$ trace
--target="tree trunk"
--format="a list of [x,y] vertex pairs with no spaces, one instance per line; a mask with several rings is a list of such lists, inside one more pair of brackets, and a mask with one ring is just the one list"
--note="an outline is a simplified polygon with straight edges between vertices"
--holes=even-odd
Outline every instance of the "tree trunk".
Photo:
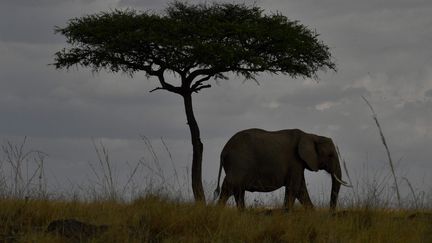
[[192,189],[195,200],[198,201],[205,202],[205,196],[202,183],[202,165],[203,145],[200,138],[200,133],[198,125],[193,112],[192,101],[192,94],[190,93],[182,94],[184,100],[185,110],[187,119],[187,123],[190,129],[192,145],[193,147],[192,170]]

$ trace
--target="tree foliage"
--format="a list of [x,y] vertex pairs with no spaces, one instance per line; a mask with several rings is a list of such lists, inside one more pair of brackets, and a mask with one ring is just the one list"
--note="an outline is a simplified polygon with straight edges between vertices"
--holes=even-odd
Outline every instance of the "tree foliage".
[[[197,91],[204,87],[202,83],[212,78],[226,78],[226,73],[231,72],[249,79],[261,72],[288,74],[292,77],[315,77],[316,72],[321,69],[335,69],[328,47],[318,40],[318,34],[296,21],[292,21],[279,13],[266,15],[260,7],[237,4],[190,5],[180,2],[174,2],[161,14],[153,12],[139,12],[131,10],[118,10],[72,19],[65,28],[57,28],[56,32],[63,34],[71,46],[56,53],[56,68],[64,68],[77,64],[90,67],[94,70],[107,69],[114,72],[121,71],[131,74],[138,71],[143,71],[152,76],[157,76],[164,71],[171,71],[180,75],[184,82],[181,88]],[[178,93],[183,91],[166,83],[164,88]]]

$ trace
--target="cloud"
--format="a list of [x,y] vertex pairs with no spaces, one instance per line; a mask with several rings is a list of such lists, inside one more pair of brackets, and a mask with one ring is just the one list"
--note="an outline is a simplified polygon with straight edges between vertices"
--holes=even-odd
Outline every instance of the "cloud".
[[54,35],[54,30],[55,26],[64,26],[69,19],[95,13],[101,11],[108,11],[117,7],[117,0],[86,0],[64,1],[46,0],[30,1],[21,0],[17,1],[0,1],[0,15],[2,20],[0,23],[0,41],[6,42],[37,43],[63,43],[64,39],[58,35]]
[[[204,145],[204,178],[210,182],[216,177],[220,150],[228,139],[237,131],[252,127],[274,130],[290,128],[300,128],[306,131],[331,137],[336,141],[347,160],[348,166],[354,171],[364,171],[365,164],[379,171],[386,170],[386,156],[370,112],[360,96],[367,96],[377,112],[395,160],[401,160],[399,170],[409,170],[415,186],[420,185],[420,172],[430,170],[430,159],[432,99],[432,62],[429,51],[432,2],[420,0],[410,1],[346,1],[338,0],[316,1],[279,1],[258,1],[267,13],[278,11],[316,30],[324,42],[329,45],[338,65],[338,72],[319,73],[320,80],[302,79],[295,80],[282,75],[262,75],[258,76],[259,86],[252,82],[243,83],[241,78],[230,75],[230,80],[211,81],[212,87],[194,95],[194,110],[199,124]],[[87,1],[20,1],[0,2],[0,113],[0,137],[4,138],[30,136],[35,145],[41,144],[42,150],[53,155],[52,164],[63,171],[73,171],[78,178],[87,161],[94,157],[89,137],[103,137],[119,161],[135,161],[141,149],[138,136],[142,134],[155,141],[163,136],[174,147],[172,153],[179,167],[190,167],[191,147],[181,96],[163,91],[147,93],[158,84],[155,80],[148,80],[141,72],[132,78],[119,74],[102,73],[93,74],[87,69],[56,70],[48,64],[53,62],[53,54],[66,45],[63,38],[52,33],[55,25],[64,26],[70,18],[117,8],[163,9],[168,1],[99,0]],[[316,172],[308,178],[315,180]],[[429,181],[424,188],[431,186]]]
[[292,105],[306,108],[307,107],[326,106],[324,107],[329,108],[342,103],[357,98],[368,93],[368,91],[363,87],[349,86],[345,87],[339,84],[332,84],[321,82],[315,84],[312,86],[306,86],[299,88],[295,89],[292,93],[284,94],[278,98],[278,102],[287,105]]
[[336,104],[337,106],[337,103],[331,102],[322,102],[324,103],[317,104],[315,107],[317,110],[322,111],[329,109],[335,106]]
[[426,97],[432,97],[432,89],[430,89],[426,91],[425,94]]

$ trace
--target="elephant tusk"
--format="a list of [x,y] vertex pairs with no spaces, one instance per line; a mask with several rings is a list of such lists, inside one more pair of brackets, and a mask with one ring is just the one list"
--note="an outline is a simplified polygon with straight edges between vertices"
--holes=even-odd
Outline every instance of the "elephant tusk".
[[353,187],[353,186],[348,184],[347,182],[343,181],[340,179],[334,174],[333,175],[333,176],[338,182],[347,187]]

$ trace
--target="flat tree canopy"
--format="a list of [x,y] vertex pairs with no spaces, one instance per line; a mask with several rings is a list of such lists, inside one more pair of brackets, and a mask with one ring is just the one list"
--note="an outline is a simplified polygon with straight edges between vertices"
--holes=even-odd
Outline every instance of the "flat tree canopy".
[[[104,69],[116,72],[120,71],[132,75],[136,72],[143,71],[149,76],[157,77],[161,85],[153,90],[162,89],[179,94],[183,96],[188,123],[190,127],[193,147],[192,180],[195,198],[204,198],[201,182],[202,145],[200,140],[198,126],[193,114],[191,94],[210,87],[209,79],[227,78],[227,74],[231,72],[247,79],[252,79],[262,72],[288,75],[292,77],[315,77],[318,70],[336,69],[328,47],[318,39],[318,34],[296,21],[292,21],[278,13],[266,15],[260,7],[228,3],[201,4],[195,5],[174,1],[161,13],[148,11],[142,12],[131,10],[117,10],[71,19],[65,28],[57,28],[56,32],[64,35],[69,46],[56,53],[54,66],[59,69],[79,65],[92,68],[95,72]],[[175,73],[182,83],[177,86],[167,81],[164,75],[168,72]]]
[[131,10],[118,10],[72,19],[66,28],[58,28],[56,31],[64,35],[71,47],[56,53],[56,68],[62,68],[77,64],[92,67],[95,71],[103,68],[130,73],[144,71],[151,75],[160,70],[174,71],[190,81],[199,76],[210,76],[222,77],[225,72],[233,72],[249,78],[260,72],[268,72],[286,74],[293,76],[313,77],[319,69],[335,68],[328,47],[318,40],[318,34],[296,21],[292,21],[280,14],[264,15],[261,8],[235,4],[192,5],[176,2],[169,6],[163,15],[152,12],[139,12]]

